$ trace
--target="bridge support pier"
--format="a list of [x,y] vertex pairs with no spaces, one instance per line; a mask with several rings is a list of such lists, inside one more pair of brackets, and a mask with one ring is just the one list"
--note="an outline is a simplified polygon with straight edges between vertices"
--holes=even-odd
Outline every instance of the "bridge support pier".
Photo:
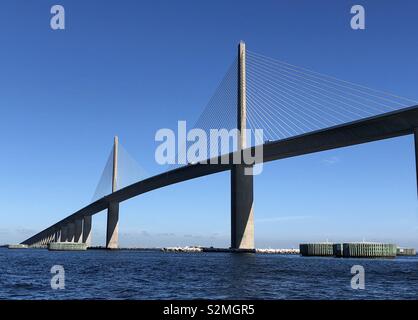
[[61,229],[61,242],[67,242],[68,232],[68,227],[66,226],[62,226]]
[[414,133],[414,137],[415,151],[416,169],[416,174],[417,192],[417,197],[418,195],[418,128],[415,128]]
[[88,248],[90,245],[91,247],[91,234],[92,220],[92,216],[88,215],[90,216],[85,216],[83,219],[83,237],[82,242],[86,244]]
[[245,165],[235,165],[231,170],[231,249],[254,249],[254,226],[253,203],[253,175],[244,175]]
[[75,231],[75,227],[74,223],[70,223],[68,224],[67,235],[67,242],[74,242]]
[[118,231],[119,209],[119,203],[110,203],[108,208],[107,223],[106,249],[117,249],[118,247]]
[[61,232],[60,230],[56,230],[55,233],[55,237],[54,241],[57,242],[61,242]]
[[83,242],[82,241],[82,235],[83,223],[82,219],[77,219],[75,222],[75,229],[74,238],[74,242],[79,243]]

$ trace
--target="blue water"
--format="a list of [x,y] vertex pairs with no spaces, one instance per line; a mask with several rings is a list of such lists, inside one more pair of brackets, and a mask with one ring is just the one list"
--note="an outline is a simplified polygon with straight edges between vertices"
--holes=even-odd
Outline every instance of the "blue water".
[[[203,299],[370,299],[418,299],[418,257],[409,257],[386,260],[321,258],[277,255],[267,255],[212,253],[181,254],[144,251],[124,251],[50,252],[46,250],[18,250],[0,249],[0,299]],[[350,284],[352,276],[350,269],[354,264],[362,265],[365,270],[365,290],[353,290]],[[50,284],[52,276],[50,270],[53,265],[62,265],[65,270],[65,290],[52,290]]]

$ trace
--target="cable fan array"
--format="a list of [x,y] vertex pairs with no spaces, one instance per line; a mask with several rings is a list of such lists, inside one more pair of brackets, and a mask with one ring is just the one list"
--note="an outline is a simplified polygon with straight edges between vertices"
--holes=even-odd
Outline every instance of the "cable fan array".
[[[247,146],[280,140],[303,134],[417,105],[417,101],[350,82],[281,61],[247,50],[246,55],[246,82],[247,128],[252,132]],[[209,141],[211,129],[225,129],[229,131],[237,128],[238,93],[238,59],[235,59],[227,71],[214,93],[196,121],[191,127],[187,122],[187,130],[196,129],[204,130],[207,138],[206,152],[196,156],[200,161],[236,150],[234,142],[229,141],[228,150],[222,149],[219,144],[218,150],[212,150]],[[118,190],[148,176],[144,169],[134,160],[124,148],[120,146],[118,165]],[[111,193],[113,161],[113,149],[112,149],[92,200],[96,200]],[[167,171],[185,165],[177,160],[187,158],[187,150],[196,141],[187,141],[182,147],[177,149],[176,164],[167,165]],[[256,129],[263,129],[262,137]]]
[[267,57],[251,51],[247,51],[246,69],[247,89],[246,95],[247,99],[247,116],[248,124],[250,129],[260,128],[264,129],[264,140],[279,140],[377,115],[411,106],[418,103],[416,101],[366,87],[361,85],[339,79]]
[[[187,130],[200,129],[204,131],[209,142],[210,129],[225,129],[229,131],[236,128],[237,118],[238,89],[237,85],[238,79],[238,60],[235,59],[218,85],[214,93],[196,121],[191,125],[187,124]],[[209,143],[207,143],[205,154],[195,154],[199,162],[205,160],[210,156],[217,156],[223,154],[220,144],[218,150],[211,150]],[[184,154],[195,141],[188,141],[180,147],[177,151],[176,159],[184,159],[188,154]],[[169,170],[185,165],[177,162],[176,164],[169,165],[167,169]],[[227,153],[234,151],[234,144],[231,142]]]
[[[150,176],[128,152],[119,142],[118,151],[118,156],[117,181],[116,185],[117,190],[121,189],[129,185],[144,179]],[[109,155],[105,166],[94,194],[92,201],[93,202],[103,197],[112,193],[113,165],[113,155],[114,149],[112,148]]]

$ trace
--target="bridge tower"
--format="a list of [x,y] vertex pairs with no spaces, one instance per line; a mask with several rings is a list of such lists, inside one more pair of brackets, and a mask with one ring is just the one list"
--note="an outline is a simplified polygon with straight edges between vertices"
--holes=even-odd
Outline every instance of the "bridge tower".
[[[232,165],[231,174],[231,249],[254,249],[254,227],[253,204],[253,175],[245,175],[245,169],[249,169],[243,162],[241,155],[241,164]],[[238,97],[237,128],[240,133],[238,144],[238,150],[242,156],[242,152],[246,147],[246,60],[246,54],[245,43],[241,41],[238,47]]]
[[[108,207],[107,218],[107,224],[106,245],[107,249],[118,249],[118,231],[119,209],[119,203],[115,202],[116,203],[109,203]],[[112,186],[112,193],[117,190],[118,164],[118,137],[116,136],[114,137],[113,158],[113,165]]]
[[414,132],[414,136],[415,152],[416,170],[416,174],[417,192],[417,197],[418,195],[418,128],[415,128]]

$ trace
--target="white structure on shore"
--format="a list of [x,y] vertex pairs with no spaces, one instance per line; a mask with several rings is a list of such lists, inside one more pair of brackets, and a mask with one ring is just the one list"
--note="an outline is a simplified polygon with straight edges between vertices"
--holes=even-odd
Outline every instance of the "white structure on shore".
[[[215,248],[206,248],[198,246],[191,246],[181,247],[177,246],[175,247],[167,247],[160,249],[164,252],[187,252],[191,253],[198,252],[228,252],[233,251],[233,249]],[[254,251],[255,253],[268,254],[298,254],[300,253],[299,249],[255,249]]]
[[300,254],[300,250],[298,249],[256,249],[256,253],[273,254]]

